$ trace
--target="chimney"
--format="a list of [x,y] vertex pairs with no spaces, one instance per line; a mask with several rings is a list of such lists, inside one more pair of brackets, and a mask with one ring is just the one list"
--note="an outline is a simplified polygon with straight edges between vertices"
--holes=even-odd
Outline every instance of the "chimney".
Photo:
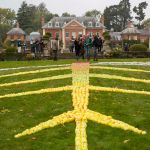
[[128,21],[128,23],[127,27],[129,28],[133,28],[134,26],[132,21]]
[[44,26],[45,22],[45,19],[43,15],[41,18],[41,26]]
[[101,15],[100,22],[101,23],[104,25],[104,17],[105,16]]
[[20,26],[18,22],[17,23],[16,27],[19,28],[20,28]]

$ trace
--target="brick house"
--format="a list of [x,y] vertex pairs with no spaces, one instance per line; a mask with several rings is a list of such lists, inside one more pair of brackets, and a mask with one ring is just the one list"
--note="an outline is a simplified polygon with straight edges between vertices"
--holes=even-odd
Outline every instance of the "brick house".
[[7,40],[13,41],[20,40],[23,42],[24,42],[26,38],[26,34],[20,27],[19,29],[19,25],[18,23],[16,28],[12,28],[8,33],[7,31]]
[[144,43],[145,41],[147,44],[148,40],[150,44],[150,30],[144,29],[137,29],[130,20],[128,23],[127,29],[126,27],[122,32],[116,32],[110,31],[111,41],[118,43],[116,42],[122,42],[124,40],[136,40]]
[[[51,37],[54,38],[59,37],[63,44],[63,49],[64,49],[68,48],[70,41],[73,38],[71,37],[75,38],[79,37],[81,35],[88,35],[86,34],[92,35],[96,34],[100,36],[102,36],[103,32],[105,31],[104,20],[103,16],[99,19],[95,17],[55,17],[52,19],[47,23],[46,24],[42,23],[43,24],[44,24],[42,28],[43,30],[43,35],[45,35],[47,33],[51,33]],[[43,18],[42,21],[44,21]]]

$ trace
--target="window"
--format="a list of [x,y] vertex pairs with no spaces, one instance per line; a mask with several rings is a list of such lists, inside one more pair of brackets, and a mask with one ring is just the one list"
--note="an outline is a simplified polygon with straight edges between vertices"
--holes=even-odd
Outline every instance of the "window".
[[56,32],[56,38],[59,38],[59,32]]
[[50,32],[48,33],[50,37],[52,37],[52,33]]
[[78,34],[79,36],[83,36],[81,35],[84,33],[80,32]]
[[98,32],[95,33],[97,34],[95,35],[100,36],[100,33]]
[[59,27],[59,22],[56,22],[55,25],[55,27]]
[[137,36],[134,36],[134,40],[137,40]]
[[64,22],[64,26],[65,25],[68,23]]
[[66,38],[70,37],[69,36],[69,32],[66,32]]
[[48,24],[48,27],[52,27],[52,23],[50,21]]
[[88,25],[88,27],[92,27],[92,22],[89,22]]
[[72,37],[75,38],[76,38],[76,32],[72,32]]
[[90,32],[89,35],[91,38],[93,36],[93,32]]
[[96,22],[96,27],[100,27],[100,23],[98,22]]

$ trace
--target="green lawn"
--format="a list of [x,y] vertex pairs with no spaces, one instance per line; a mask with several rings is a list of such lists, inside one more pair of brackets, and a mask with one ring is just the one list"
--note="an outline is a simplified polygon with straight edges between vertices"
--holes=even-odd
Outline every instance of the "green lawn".
[[[56,93],[51,93],[10,98],[0,99],[0,150],[74,150],[75,146],[75,124],[74,122],[47,129],[32,135],[19,138],[15,140],[14,135],[21,132],[26,129],[48,120],[60,114],[73,109],[72,102],[71,92],[58,92]],[[138,128],[147,131],[147,135],[139,135],[132,132],[114,128],[95,123],[89,121],[87,129],[88,143],[89,150],[150,150],[150,96],[145,95],[125,94],[106,92],[91,92],[89,99],[89,109],[99,112],[112,117],[118,120],[125,122]],[[72,79],[64,79],[62,80],[46,81],[37,83],[20,85],[15,85],[7,87],[0,87],[0,95],[37,90],[52,87],[58,87],[72,84]],[[89,83],[96,86],[115,87],[133,90],[141,90],[150,91],[150,84],[107,79],[100,79],[92,78]],[[4,83],[27,80],[37,78],[67,74],[71,73],[71,70],[65,70],[63,71],[55,71],[11,77],[0,78],[0,84]],[[150,80],[150,73],[119,71],[105,70],[91,69],[90,73],[99,73],[117,75],[127,77],[132,77],[142,79]],[[56,64],[56,62],[50,61],[31,61],[29,62],[0,62],[0,68],[2,68],[42,65]],[[37,70],[36,68],[31,68],[27,69],[6,71],[0,71],[0,75],[22,71]],[[111,59],[109,60],[100,60],[103,61],[150,61],[147,59],[127,59],[123,60]],[[117,67],[132,68],[150,70],[150,67],[141,66],[119,66]],[[58,61],[57,64],[66,64],[74,62],[76,60],[67,60],[63,61]]]
[[[47,65],[54,65],[65,64],[69,64],[77,61],[74,59],[69,59],[71,60],[67,59],[69,60],[60,60],[56,62],[56,61],[47,60],[35,61],[16,61],[18,62],[14,61],[8,61],[0,62],[0,68],[14,67],[29,66]],[[142,62],[146,62],[150,61],[150,58],[135,58],[131,59],[99,59],[99,62],[125,62],[123,61],[129,62],[134,62],[132,61],[140,62],[138,61]],[[93,62],[92,60],[91,62]]]

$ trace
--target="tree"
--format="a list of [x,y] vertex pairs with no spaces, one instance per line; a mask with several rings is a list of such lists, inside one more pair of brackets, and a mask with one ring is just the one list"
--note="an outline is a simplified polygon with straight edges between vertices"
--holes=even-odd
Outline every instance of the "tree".
[[34,30],[36,31],[41,29],[42,26],[41,21],[41,17],[44,17],[45,21],[46,22],[47,22],[53,18],[53,14],[49,12],[47,8],[46,7],[45,3],[40,3],[36,8],[35,16],[33,22],[34,26]]
[[136,15],[135,19],[139,22],[138,25],[139,28],[142,28],[141,22],[143,21],[145,17],[145,12],[143,11],[147,8],[148,4],[146,1],[144,2],[139,3],[139,5],[134,7],[133,10],[133,11]]
[[150,18],[146,19],[145,21],[143,21],[141,25],[142,25],[143,28],[144,26],[144,29],[149,29],[150,27]]
[[114,30],[115,31],[122,31],[126,26],[128,21],[132,19],[131,14],[131,8],[130,1],[128,0],[121,0],[119,4],[117,5],[113,5],[109,7],[106,7],[106,9],[104,11],[105,26],[110,30],[112,27]]
[[76,17],[76,15],[72,14],[67,13],[69,12],[64,12],[63,14],[62,12],[62,17]]
[[119,4],[120,11],[119,14],[121,18],[122,26],[122,28],[123,30],[126,26],[128,21],[132,19],[131,14],[131,5],[129,0],[121,0]]
[[6,9],[0,8],[0,42],[3,42],[4,41],[6,37],[6,33],[14,26],[15,22],[16,15],[14,10],[8,9]]
[[54,16],[58,16],[58,14],[54,14],[50,13],[48,9],[46,7],[45,3],[41,3],[37,6],[29,4],[29,6],[24,0],[21,6],[18,11],[17,16],[17,20],[20,25],[20,27],[28,33],[32,32],[33,31],[37,31],[41,30],[42,25],[41,22],[41,17],[44,17],[45,21],[46,22],[47,22],[53,18]]
[[109,30],[113,28],[115,32],[116,31],[121,31],[122,29],[122,23],[120,13],[120,9],[119,5],[112,5],[114,6],[106,7],[106,9],[104,11],[104,21],[105,19],[104,25],[108,28],[106,29],[110,29]]
[[33,22],[33,20],[35,16],[36,11],[36,7],[33,5],[28,5],[24,0],[21,6],[18,11],[17,16],[17,20],[21,28],[27,32],[28,33],[32,31],[34,27]]
[[62,17],[70,17],[71,16],[68,12],[64,12],[63,14],[62,12]]
[[95,17],[102,14],[101,13],[101,12],[95,9],[94,10],[88,11],[85,13],[85,16],[90,17]]

